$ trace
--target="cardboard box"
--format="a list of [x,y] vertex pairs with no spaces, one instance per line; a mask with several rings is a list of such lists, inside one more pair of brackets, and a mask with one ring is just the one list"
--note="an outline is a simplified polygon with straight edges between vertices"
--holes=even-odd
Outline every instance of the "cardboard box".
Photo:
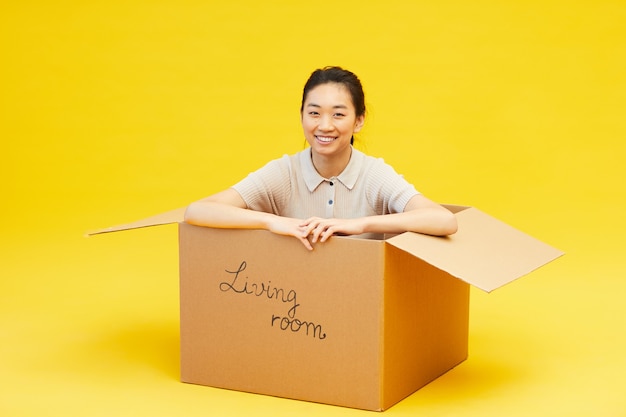
[[379,241],[336,236],[309,252],[295,239],[260,230],[234,230],[197,227],[182,222],[184,208],[138,222],[95,232],[101,233],[175,222],[179,223],[180,266],[181,378],[185,382],[355,408],[380,411],[388,408],[465,360],[468,352],[469,284],[490,292],[561,256],[561,252],[473,208],[460,206],[446,206],[457,215],[460,230],[451,237],[434,237],[408,232]]

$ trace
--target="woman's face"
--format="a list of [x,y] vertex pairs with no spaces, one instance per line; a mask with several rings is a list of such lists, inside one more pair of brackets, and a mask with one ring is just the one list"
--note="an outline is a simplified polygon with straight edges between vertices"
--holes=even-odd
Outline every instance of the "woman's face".
[[332,83],[320,84],[307,93],[302,112],[302,124],[305,137],[313,151],[321,155],[330,156],[344,152],[349,151],[352,134],[361,130],[364,120],[364,116],[357,116],[355,110],[350,93],[342,84]]

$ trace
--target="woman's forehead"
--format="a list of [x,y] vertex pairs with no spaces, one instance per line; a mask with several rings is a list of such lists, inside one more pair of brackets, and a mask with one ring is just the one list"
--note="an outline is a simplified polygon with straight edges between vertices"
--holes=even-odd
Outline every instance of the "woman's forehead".
[[328,106],[333,107],[340,107],[347,108],[348,106],[352,106],[352,100],[349,91],[344,85],[337,83],[325,83],[315,87],[308,92],[305,102],[305,106],[324,107]]

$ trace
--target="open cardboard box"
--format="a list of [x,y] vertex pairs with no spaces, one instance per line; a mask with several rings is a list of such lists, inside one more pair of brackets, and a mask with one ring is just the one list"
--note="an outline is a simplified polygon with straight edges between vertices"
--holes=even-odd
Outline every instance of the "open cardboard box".
[[490,292],[561,256],[562,252],[531,237],[474,208],[461,206],[445,206],[457,215],[459,231],[450,237],[436,237],[407,232],[382,240],[369,240],[335,236],[309,252],[295,239],[260,230],[215,229],[193,226],[183,222],[184,209],[179,209],[137,222],[98,231],[94,234],[179,222],[181,353],[181,378],[184,382],[369,410],[383,411],[465,360],[468,352],[469,284]]

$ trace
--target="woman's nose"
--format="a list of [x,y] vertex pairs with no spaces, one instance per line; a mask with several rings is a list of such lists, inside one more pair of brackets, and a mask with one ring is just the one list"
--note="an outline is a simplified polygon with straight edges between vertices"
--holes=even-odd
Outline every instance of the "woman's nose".
[[320,118],[319,127],[320,129],[326,131],[331,130],[335,127],[334,126],[332,122],[332,117],[328,116],[323,116]]

